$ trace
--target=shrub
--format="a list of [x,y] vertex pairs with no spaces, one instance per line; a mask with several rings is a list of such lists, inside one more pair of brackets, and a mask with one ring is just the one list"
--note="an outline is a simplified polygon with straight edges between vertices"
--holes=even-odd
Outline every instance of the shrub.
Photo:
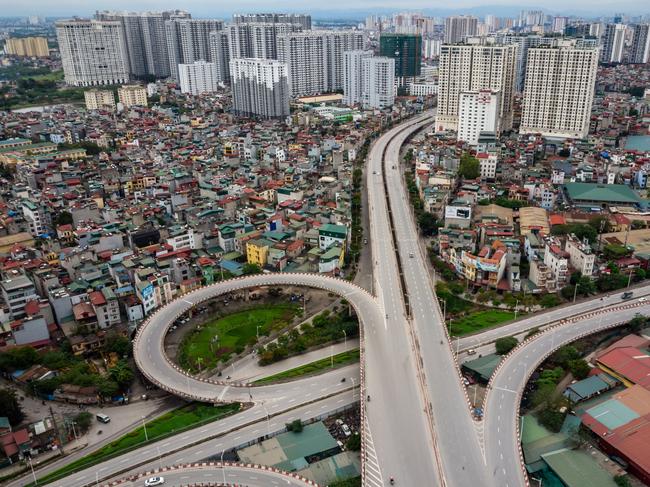
[[500,355],[504,355],[510,352],[514,348],[518,345],[518,340],[514,337],[504,337],[498,339],[495,344],[496,348],[496,353]]

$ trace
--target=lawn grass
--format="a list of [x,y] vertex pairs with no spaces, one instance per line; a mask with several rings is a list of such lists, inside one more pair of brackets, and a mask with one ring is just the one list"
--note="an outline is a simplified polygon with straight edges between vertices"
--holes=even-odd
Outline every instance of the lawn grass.
[[[149,443],[156,441],[175,433],[196,427],[209,422],[214,421],[235,413],[240,410],[241,404],[237,403],[216,406],[212,406],[198,403],[190,403],[167,413],[146,423],[146,430]],[[38,479],[40,484],[54,481],[75,472],[101,462],[107,459],[144,445],[146,441],[144,430],[141,426],[96,451],[73,462]]]
[[[459,319],[454,319],[451,324],[451,336],[462,336],[501,324],[514,319],[515,313],[510,311],[497,309],[489,309],[471,313]],[[519,317],[523,314],[519,312]]]
[[[332,358],[330,357],[322,359],[264,378],[253,382],[256,384],[265,384],[284,380],[291,379],[318,372],[322,370],[330,369],[332,366]],[[334,367],[338,367],[358,361],[360,357],[360,353],[359,349],[354,349],[337,354],[333,356]]]
[[[260,335],[268,335],[272,330],[282,328],[288,324],[299,311],[299,307],[295,305],[285,304],[281,305],[269,305],[238,312],[207,322],[188,335],[181,344],[178,357],[181,366],[194,372],[199,370],[199,357],[201,369],[214,368],[220,360],[227,361],[232,353],[240,353],[247,345],[256,343],[258,325]],[[218,341],[214,341],[214,337],[218,337]]]
[[61,81],[64,79],[64,75],[63,70],[55,70],[45,74],[30,76],[28,77],[41,81],[46,80],[57,81]]

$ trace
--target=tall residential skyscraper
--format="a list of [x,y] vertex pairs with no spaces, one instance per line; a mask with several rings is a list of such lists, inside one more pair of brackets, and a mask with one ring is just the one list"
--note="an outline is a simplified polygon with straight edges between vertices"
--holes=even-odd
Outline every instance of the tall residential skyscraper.
[[528,48],[546,44],[552,43],[554,38],[530,34],[528,35],[516,35],[507,33],[509,34],[500,34],[496,36],[497,43],[508,44],[513,44],[517,46],[516,77],[515,90],[519,93],[523,92],[524,85]]
[[555,47],[542,46],[529,49],[520,130],[521,134],[538,133],[548,137],[583,138],[588,134],[591,109],[593,101],[598,60],[598,47],[578,47],[575,41],[563,40]]
[[254,58],[277,59],[277,38],[283,35],[294,32],[300,32],[302,29],[300,25],[287,23],[238,23],[225,26],[229,41],[229,50],[231,59],[238,58]]
[[82,19],[75,19],[56,22],[57,37],[60,50],[66,83],[75,86],[93,86],[125,83],[129,81],[129,64],[124,35],[120,22],[112,21],[102,21]]
[[499,103],[499,124],[503,132],[512,129],[514,86],[515,82],[517,46],[496,44],[494,39],[481,39],[482,44],[465,44],[443,45],[441,49],[439,68],[438,110],[436,120],[436,130],[458,130],[459,101],[461,93],[466,92],[485,90],[491,90],[500,92]]
[[289,89],[287,77],[287,68],[286,64],[275,60],[238,58],[230,60],[231,84],[233,95],[233,109],[238,115],[255,117],[272,118],[284,117],[290,115],[289,98]]
[[149,75],[159,78],[164,78],[170,75],[165,23],[168,19],[177,18],[191,18],[190,13],[178,10],[173,11],[153,12],[116,12],[108,11],[96,12],[95,18],[99,20],[112,20],[121,22],[128,54],[131,74],[136,77],[143,77]]
[[169,19],[165,24],[169,69],[170,74],[174,79],[178,79],[178,70],[177,66],[180,64],[190,64],[200,60],[207,61],[215,61],[211,58],[210,41],[210,33],[223,30],[223,22],[219,20],[199,19]]
[[631,63],[645,63],[650,62],[650,24],[637,24],[634,28],[634,33],[631,57]]
[[627,26],[623,24],[618,23],[616,24],[608,24],[606,25],[602,39],[602,48],[600,54],[600,61],[604,63],[618,63],[622,62],[625,34]]
[[304,30],[308,30],[312,28],[311,15],[305,14],[268,13],[257,13],[253,14],[233,14],[233,23],[238,24],[267,23],[286,23],[300,26]]
[[19,56],[38,57],[49,57],[49,49],[46,37],[26,37],[24,38],[9,38],[6,40],[5,49],[6,54]]
[[395,60],[395,77],[400,78],[397,83],[402,84],[405,78],[412,78],[420,75],[421,71],[422,47],[422,36],[413,34],[386,34],[382,33],[380,37],[380,56],[388,57]]
[[277,59],[287,64],[290,90],[292,96],[297,96],[320,93],[343,89],[343,52],[350,50],[358,50],[364,48],[365,38],[363,32],[349,31],[307,31],[288,34],[277,37]]
[[362,59],[363,87],[363,105],[367,108],[371,108],[382,109],[393,105],[395,96],[395,60],[387,57],[378,57],[374,56]]
[[344,58],[343,67],[344,74],[343,93],[343,103],[347,105],[355,105],[363,102],[363,89],[364,85],[363,68],[363,60],[373,56],[373,52],[369,50],[354,50],[344,52]]
[[445,21],[444,42],[448,44],[462,42],[466,37],[478,35],[478,20],[476,17],[468,16],[452,16],[446,18]]
[[217,66],[218,79],[220,83],[230,84],[230,69],[229,71],[230,56],[229,41],[227,32],[222,30],[220,31],[214,31],[209,33],[210,60]]
[[194,63],[188,64],[179,64],[178,67],[181,92],[196,95],[217,91],[218,87],[218,78],[216,64],[204,61],[195,61]]

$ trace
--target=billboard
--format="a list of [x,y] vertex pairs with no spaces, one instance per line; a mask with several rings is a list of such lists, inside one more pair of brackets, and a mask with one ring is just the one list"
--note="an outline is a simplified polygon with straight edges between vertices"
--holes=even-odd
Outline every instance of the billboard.
[[445,206],[445,219],[451,218],[456,219],[471,220],[471,207],[467,206]]

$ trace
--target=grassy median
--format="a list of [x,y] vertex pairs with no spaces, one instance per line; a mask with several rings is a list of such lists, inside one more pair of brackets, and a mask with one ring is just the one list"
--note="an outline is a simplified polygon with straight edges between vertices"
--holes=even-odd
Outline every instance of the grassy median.
[[240,410],[242,404],[236,403],[214,406],[197,403],[191,403],[166,413],[146,423],[147,440],[146,440],[143,426],[137,428],[100,449],[38,479],[39,484],[51,482],[106,460],[140,447],[147,443],[151,443],[185,430],[188,430],[233,414]]
[[[451,322],[451,336],[461,336],[480,331],[484,329],[493,327],[503,323],[514,319],[515,313],[510,311],[494,309],[473,312],[463,318],[455,319]],[[524,313],[518,313],[518,316],[522,316]]]
[[215,367],[220,360],[227,361],[232,353],[239,353],[244,350],[245,346],[256,342],[258,327],[260,336],[269,334],[272,330],[282,328],[288,325],[299,311],[299,307],[295,305],[267,305],[262,307],[236,312],[220,318],[214,319],[204,324],[186,336],[181,344],[178,356],[179,364],[184,368],[195,372],[200,369],[209,369]]
[[312,362],[296,368],[292,369],[255,381],[253,382],[260,385],[273,382],[284,381],[315,373],[332,368],[332,362],[336,368],[353,363],[358,361],[360,357],[360,353],[359,349],[354,349],[334,355],[332,359],[329,357]]

